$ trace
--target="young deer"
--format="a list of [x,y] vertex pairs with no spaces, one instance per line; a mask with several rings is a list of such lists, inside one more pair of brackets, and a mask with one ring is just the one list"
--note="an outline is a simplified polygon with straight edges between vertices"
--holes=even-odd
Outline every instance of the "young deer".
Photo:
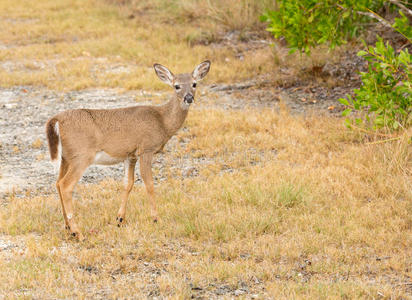
[[114,109],[79,109],[65,111],[54,116],[46,123],[46,129],[51,159],[61,165],[56,185],[62,205],[62,210],[66,226],[73,236],[77,236],[81,241],[83,237],[74,219],[72,193],[75,186],[88,166],[95,164],[110,165],[125,162],[124,189],[121,194],[121,204],[117,216],[118,226],[125,220],[125,213],[127,200],[134,183],[134,174],[136,161],[140,156],[140,172],[145,185],[151,204],[153,221],[157,221],[157,215],[151,166],[153,155],[161,150],[169,139],[173,136],[182,125],[187,115],[190,105],[194,100],[197,82],[206,76],[210,68],[210,61],[204,61],[196,67],[192,73],[175,75],[167,68],[159,64],[154,65],[157,76],[165,83],[171,86],[175,89],[174,97],[167,103],[161,106],[138,106]]

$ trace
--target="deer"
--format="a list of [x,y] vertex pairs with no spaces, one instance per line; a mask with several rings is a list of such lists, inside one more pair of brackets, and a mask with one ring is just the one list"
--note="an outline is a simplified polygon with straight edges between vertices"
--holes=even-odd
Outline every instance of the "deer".
[[81,109],[67,110],[57,114],[48,120],[46,124],[46,132],[51,160],[59,170],[56,186],[61,203],[65,226],[72,236],[82,241],[84,238],[75,220],[72,196],[75,186],[81,178],[85,170],[92,164],[109,165],[124,163],[124,171],[123,188],[120,195],[121,201],[116,220],[118,226],[124,225],[127,202],[135,181],[135,166],[139,158],[140,174],[145,185],[151,208],[151,216],[154,222],[158,222],[158,214],[156,205],[152,172],[152,160],[155,154],[161,152],[168,141],[182,126],[187,116],[189,108],[194,101],[197,85],[208,73],[210,69],[211,62],[206,60],[195,67],[192,73],[186,73],[174,75],[167,67],[157,63],[153,65],[155,71],[159,79],[173,88],[174,94],[170,101],[162,105],[139,105],[125,108],[107,109]]

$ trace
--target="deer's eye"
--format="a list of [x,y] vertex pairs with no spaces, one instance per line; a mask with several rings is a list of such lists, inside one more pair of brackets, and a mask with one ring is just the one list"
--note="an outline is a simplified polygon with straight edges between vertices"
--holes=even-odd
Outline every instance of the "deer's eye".
[[180,85],[176,85],[174,86],[176,90],[180,90],[181,88],[181,86]]
[[196,88],[197,84],[195,83],[193,83],[192,86],[194,88]]

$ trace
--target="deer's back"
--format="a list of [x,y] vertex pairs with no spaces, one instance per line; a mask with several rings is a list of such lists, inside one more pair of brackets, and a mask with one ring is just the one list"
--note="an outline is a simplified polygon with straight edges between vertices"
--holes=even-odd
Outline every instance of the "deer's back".
[[103,151],[113,157],[124,158],[137,151],[137,154],[148,151],[157,151],[166,143],[167,139],[166,131],[163,124],[162,116],[157,107],[145,106],[137,106],[133,107],[106,110],[102,109],[83,109],[69,110],[61,113],[55,116],[59,123],[59,128],[63,151],[63,156],[69,158],[83,152],[86,153]]

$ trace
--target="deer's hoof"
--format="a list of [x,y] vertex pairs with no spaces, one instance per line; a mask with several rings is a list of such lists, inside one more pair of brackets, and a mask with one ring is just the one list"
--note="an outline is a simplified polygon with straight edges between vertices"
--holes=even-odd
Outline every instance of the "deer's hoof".
[[123,223],[124,219],[123,217],[116,217],[117,224],[118,228],[119,226],[120,228]]
[[151,216],[153,223],[158,223],[159,219],[158,214],[156,210],[152,210],[151,212]]
[[85,240],[84,236],[80,233],[78,232],[73,233],[71,234],[78,239],[78,241],[82,242],[83,241]]
[[80,232],[72,232],[70,233],[71,237],[72,237],[78,240],[79,241],[84,241],[85,238],[84,237]]

